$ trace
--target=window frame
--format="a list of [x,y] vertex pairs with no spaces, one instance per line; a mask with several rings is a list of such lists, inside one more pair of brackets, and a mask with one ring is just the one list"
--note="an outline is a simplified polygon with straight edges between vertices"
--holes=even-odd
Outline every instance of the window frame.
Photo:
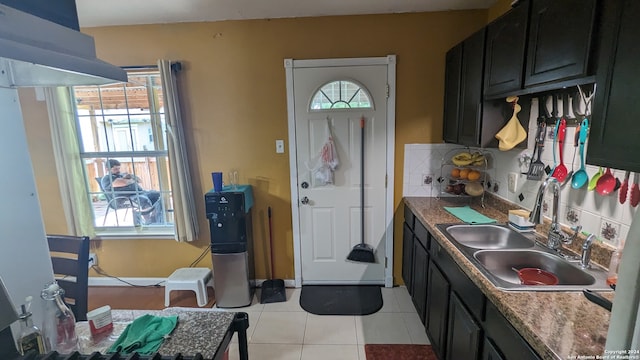
[[[75,90],[78,87],[69,87],[70,98],[76,127],[79,156],[84,179],[84,190],[89,196],[89,206],[92,210],[93,228],[98,238],[124,238],[129,239],[133,237],[137,239],[151,238],[156,239],[161,238],[174,239],[175,224],[169,219],[167,224],[146,226],[134,225],[103,226],[99,224],[103,217],[98,217],[92,199],[96,196],[104,196],[104,192],[99,188],[97,192],[92,190],[91,184],[94,180],[88,172],[87,159],[116,159],[129,158],[133,164],[136,158],[155,158],[156,176],[160,189],[158,189],[164,202],[165,219],[172,213],[172,203],[173,189],[171,189],[168,146],[165,136],[157,134],[158,130],[166,133],[165,113],[163,109],[165,100],[162,95],[164,84],[162,83],[159,69],[155,67],[136,67],[134,68],[123,68],[129,76],[142,75],[146,76],[145,90],[149,107],[147,114],[152,122],[152,118],[157,117],[157,124],[150,126],[144,135],[139,128],[132,129],[132,120],[131,105],[126,106],[118,116],[127,116],[127,124],[118,124],[117,128],[126,126],[129,137],[131,149],[125,151],[117,150],[115,136],[111,139],[105,134],[106,147],[110,147],[109,142],[113,140],[113,151],[99,151],[102,145],[99,140],[95,145],[96,151],[86,151],[82,133],[81,118],[87,116],[79,113],[78,103]],[[132,130],[136,130],[138,136],[151,138],[155,149],[163,150],[135,150],[138,138],[134,139]],[[100,115],[95,116],[104,118],[103,123],[107,122],[108,115],[104,114],[105,107],[102,98],[102,91],[98,90]],[[103,173],[100,178],[109,173],[107,169],[98,169],[97,174]],[[152,81],[152,76],[156,76],[161,83],[155,85]],[[126,82],[122,87],[126,101],[127,93]],[[167,165],[165,170],[161,170],[161,163]],[[159,97],[161,97],[163,106],[160,106]],[[109,85],[93,87],[99,89]],[[81,86],[88,89],[93,86]],[[162,173],[166,173],[163,179]]]
[[[364,85],[355,80],[347,78],[342,78],[336,79],[327,82],[318,87],[310,98],[307,109],[311,112],[342,111],[368,109],[375,110],[375,105],[372,96]],[[335,102],[322,90],[328,85],[334,84],[337,82],[338,86],[339,97]],[[342,84],[343,82],[352,84],[358,87],[357,89],[347,102],[343,97]],[[366,98],[370,106],[364,106],[352,107],[350,104],[355,97],[360,91]],[[332,105],[327,108],[314,108],[313,105],[316,99],[320,95],[327,100]],[[345,107],[334,107],[337,103],[345,104]]]

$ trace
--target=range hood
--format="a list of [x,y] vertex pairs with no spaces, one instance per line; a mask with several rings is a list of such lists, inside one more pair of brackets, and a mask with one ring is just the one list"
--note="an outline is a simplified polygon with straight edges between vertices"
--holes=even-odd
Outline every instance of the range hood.
[[47,86],[98,85],[119,82],[127,82],[126,72],[120,68],[97,59],[94,41],[92,37],[77,31],[4,5],[0,4],[0,76],[0,86],[16,87]]

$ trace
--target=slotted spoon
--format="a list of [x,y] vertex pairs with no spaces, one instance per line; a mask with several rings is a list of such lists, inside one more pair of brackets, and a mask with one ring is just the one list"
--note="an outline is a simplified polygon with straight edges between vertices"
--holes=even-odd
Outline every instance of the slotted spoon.
[[568,171],[564,163],[563,158],[564,142],[566,134],[566,121],[563,117],[560,122],[560,125],[558,130],[557,139],[559,146],[559,156],[560,162],[555,168],[552,175],[555,178],[561,183],[565,180],[568,174]]

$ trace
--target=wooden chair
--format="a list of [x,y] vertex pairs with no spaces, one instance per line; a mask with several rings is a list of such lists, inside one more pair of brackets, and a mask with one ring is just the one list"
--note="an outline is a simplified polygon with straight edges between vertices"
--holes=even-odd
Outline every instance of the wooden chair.
[[61,288],[65,290],[65,301],[73,312],[77,321],[83,321],[87,320],[86,315],[88,308],[88,269],[89,247],[89,237],[85,236],[79,237],[75,236],[55,235],[47,235],[47,239],[49,247],[52,262],[53,270],[56,279]]

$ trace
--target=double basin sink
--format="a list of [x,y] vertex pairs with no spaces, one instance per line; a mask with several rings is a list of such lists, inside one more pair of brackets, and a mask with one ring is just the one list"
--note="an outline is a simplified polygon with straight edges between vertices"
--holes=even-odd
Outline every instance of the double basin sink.
[[[438,228],[462,253],[466,258],[498,288],[504,290],[537,291],[579,291],[586,289],[597,291],[610,291],[611,289],[606,283],[606,271],[594,264],[585,269],[580,266],[579,258],[567,258],[557,254],[535,241],[535,237],[532,233],[525,235],[515,231],[505,225],[482,225],[438,224]],[[538,268],[555,274],[558,279],[558,285],[522,285],[516,271],[523,268]]]

